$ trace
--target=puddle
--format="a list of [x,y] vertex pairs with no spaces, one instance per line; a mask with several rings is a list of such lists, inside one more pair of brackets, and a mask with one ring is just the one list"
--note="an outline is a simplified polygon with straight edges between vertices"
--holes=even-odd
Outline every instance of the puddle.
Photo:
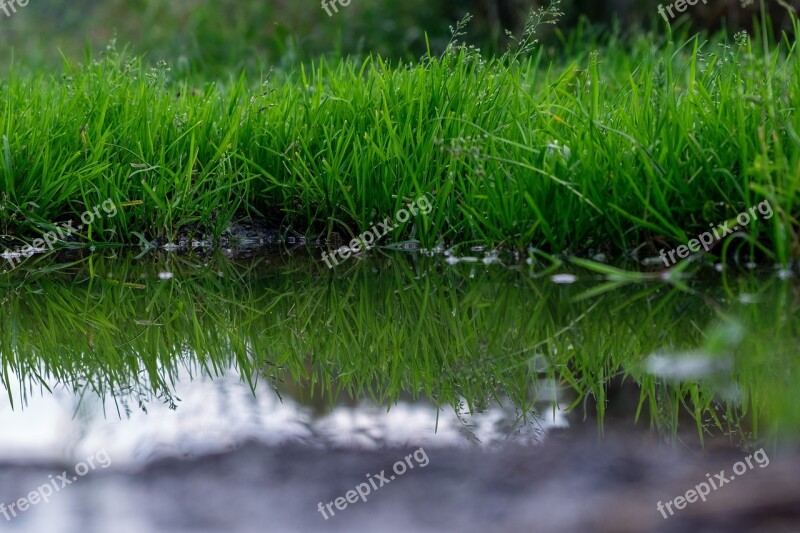
[[[374,470],[381,460],[422,447],[430,451],[433,472],[453,464],[446,456],[494,464],[485,480],[502,492],[503,476],[538,509],[557,509],[552,495],[572,492],[570,476],[590,485],[607,478],[621,498],[626,485],[584,465],[596,447],[599,463],[651,450],[631,472],[645,477],[671,467],[689,475],[747,449],[779,443],[794,445],[800,427],[798,353],[800,292],[791,279],[753,274],[709,283],[690,277],[677,286],[648,275],[603,277],[571,267],[552,272],[536,262],[511,268],[488,262],[396,252],[334,271],[314,259],[273,254],[233,260],[221,254],[182,255],[160,251],[133,258],[117,252],[77,258],[74,262],[1,276],[0,377],[4,395],[0,415],[0,501],[12,501],[18,489],[103,449],[113,460],[113,467],[90,476],[46,515],[92,532],[116,523],[111,516],[74,515],[84,495],[102,490],[132,523],[156,530],[203,530],[207,525],[161,509],[163,521],[133,517],[132,503],[119,504],[126,493],[154,505],[145,486],[162,495],[182,479],[183,464],[207,465],[186,475],[221,497],[248,477],[239,460],[288,454],[286,461],[263,466],[272,475],[286,474],[308,500],[309,513],[287,530],[316,528],[315,501],[339,490],[337,481],[373,473],[355,465],[369,457]],[[420,516],[432,514],[431,505],[414,502],[413,492],[398,488],[398,499],[372,510],[396,518],[390,531],[406,526],[427,530],[399,514],[398,505],[418,505]],[[505,471],[523,457],[547,473],[552,492],[534,491]],[[45,523],[41,508],[12,523],[14,531],[31,531]],[[355,511],[331,530],[367,524],[366,511]],[[217,482],[202,475],[231,460],[235,471]],[[318,484],[299,480],[303,467],[303,456],[319,470]],[[297,506],[272,492],[267,509]],[[655,504],[629,493],[630,510]],[[468,532],[483,524],[474,510],[475,522],[454,520]],[[593,507],[587,504],[578,518],[563,521],[579,527]],[[336,468],[319,463],[327,453],[339,457]],[[792,472],[800,463],[790,455],[781,468]],[[661,516],[650,511],[641,518],[644,527]],[[575,453],[559,473],[547,469]],[[646,493],[664,500],[651,483]],[[240,531],[253,524],[241,516]]]

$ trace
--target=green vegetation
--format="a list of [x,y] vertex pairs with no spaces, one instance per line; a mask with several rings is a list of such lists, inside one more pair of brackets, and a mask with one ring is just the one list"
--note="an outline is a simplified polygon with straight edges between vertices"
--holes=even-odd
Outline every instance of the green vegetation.
[[411,63],[390,63],[374,55],[362,61],[321,59],[308,65],[256,76],[251,72],[226,83],[200,84],[194,75],[175,78],[167,65],[148,66],[113,49],[80,65],[65,61],[64,74],[24,74],[23,66],[13,66],[8,80],[0,83],[0,233],[28,240],[54,228],[55,224],[109,198],[125,207],[116,218],[96,223],[81,237],[100,242],[139,243],[138,234],[172,237],[189,223],[218,233],[239,216],[263,217],[306,234],[357,233],[425,192],[434,200],[431,215],[414,217],[393,234],[393,240],[419,239],[425,246],[469,242],[526,249],[530,245],[555,253],[648,253],[682,243],[763,200],[769,200],[776,216],[750,224],[742,238],[729,237],[730,251],[740,257],[755,255],[785,264],[800,253],[800,111],[800,62],[794,42],[737,36],[735,43],[716,38],[647,35],[626,43],[613,36],[587,45],[580,29],[562,41],[563,58],[555,58],[526,39],[503,57],[483,58],[475,49],[455,43],[442,55]]
[[[249,384],[268,378],[279,393],[307,402],[315,398],[370,398],[389,407],[403,397],[427,398],[465,414],[480,412],[495,401],[512,403],[523,419],[534,411],[548,417],[555,393],[560,407],[597,417],[601,430],[607,408],[625,420],[651,426],[669,438],[683,427],[702,436],[731,432],[733,441],[776,432],[793,433],[800,429],[796,399],[800,389],[796,352],[798,296],[789,283],[755,278],[725,280],[725,286],[710,288],[694,281],[682,292],[660,283],[634,284],[588,299],[578,298],[593,286],[593,274],[578,272],[584,281],[573,285],[554,285],[540,269],[519,272],[496,269],[442,267],[440,260],[410,261],[401,256],[357,264],[346,276],[334,277],[317,260],[297,258],[287,265],[275,256],[237,265],[221,257],[199,258],[157,254],[140,261],[92,256],[51,271],[29,264],[1,283],[3,316],[0,322],[0,377],[13,403],[55,381],[83,394],[111,395],[122,403],[174,401],[173,387],[181,371],[214,377],[235,368]],[[684,372],[683,376],[657,376],[648,371],[648,357],[657,352],[669,360],[668,372]],[[623,383],[635,394],[627,401],[610,399]],[[174,279],[159,280],[159,272],[172,271]]]

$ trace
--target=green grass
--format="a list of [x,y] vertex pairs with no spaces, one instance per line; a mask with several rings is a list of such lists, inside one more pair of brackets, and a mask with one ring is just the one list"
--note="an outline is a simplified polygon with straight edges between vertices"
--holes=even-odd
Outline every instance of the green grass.
[[612,36],[586,45],[580,32],[564,38],[563,55],[555,58],[540,48],[486,59],[468,47],[453,45],[444,55],[402,65],[371,56],[363,61],[321,59],[308,65],[259,76],[249,72],[222,84],[204,84],[183,76],[173,80],[167,65],[148,66],[113,49],[80,65],[65,61],[63,74],[27,73],[17,64],[0,84],[0,234],[27,241],[108,198],[128,206],[114,219],[98,222],[82,237],[95,241],[138,243],[135,233],[171,237],[188,223],[208,227],[217,234],[236,218],[255,215],[315,236],[335,231],[357,234],[426,192],[434,201],[431,214],[415,216],[392,235],[392,240],[418,239],[427,246],[467,242],[577,254],[600,250],[616,255],[670,248],[766,199],[776,211],[772,220],[753,222],[728,251],[742,257],[756,253],[786,265],[800,254],[800,109],[800,62],[794,42],[773,43],[756,35],[753,40],[647,35],[626,43]]

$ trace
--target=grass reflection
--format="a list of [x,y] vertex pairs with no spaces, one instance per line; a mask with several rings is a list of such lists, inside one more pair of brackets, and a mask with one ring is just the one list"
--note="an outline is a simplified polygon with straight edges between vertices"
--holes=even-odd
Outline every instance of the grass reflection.
[[[642,280],[585,298],[595,281],[562,286],[528,271],[469,265],[449,266],[438,260],[395,256],[380,261],[358,262],[347,272],[331,272],[317,261],[273,256],[238,262],[219,256],[205,258],[158,255],[135,260],[91,257],[54,269],[37,268],[1,278],[0,362],[9,400],[17,409],[29,395],[58,382],[82,394],[111,395],[123,405],[157,400],[179,405],[172,392],[180,371],[217,377],[234,367],[253,389],[258,379],[269,379],[277,393],[312,402],[368,398],[388,406],[402,398],[429,398],[460,413],[482,412],[493,402],[512,402],[521,418],[558,408],[597,418],[601,432],[607,411],[617,407],[620,388],[633,387],[638,397],[624,416],[671,438],[684,426],[695,427],[699,437],[730,433],[736,439],[751,439],[764,432],[795,432],[800,426],[800,412],[793,401],[798,392],[798,287],[777,279],[735,278],[711,286],[689,279],[681,290],[654,280]],[[579,278],[587,281],[597,274],[580,271]]]

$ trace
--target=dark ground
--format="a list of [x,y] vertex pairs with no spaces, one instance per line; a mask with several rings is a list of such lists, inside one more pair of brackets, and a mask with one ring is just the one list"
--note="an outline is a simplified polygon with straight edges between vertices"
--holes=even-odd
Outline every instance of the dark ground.
[[[673,448],[648,435],[607,434],[600,442],[594,433],[568,440],[556,433],[541,447],[507,446],[485,450],[425,449],[430,461],[426,468],[417,467],[375,492],[326,521],[317,510],[318,501],[330,502],[365,480],[367,475],[385,470],[417,447],[377,451],[324,449],[298,445],[272,448],[249,444],[228,453],[184,460],[160,460],[136,472],[96,471],[54,497],[45,510],[41,504],[13,522],[0,524],[0,531],[151,532],[440,531],[476,532],[480,531],[719,532],[745,531],[792,532],[800,530],[800,452],[767,450],[769,466],[755,468],[709,495],[705,503],[697,501],[666,520],[656,508],[656,502],[670,500],[724,469],[729,476],[733,464],[747,456],[744,452],[711,445],[700,455],[679,445]],[[45,467],[0,466],[0,501],[10,502],[63,466]]]

